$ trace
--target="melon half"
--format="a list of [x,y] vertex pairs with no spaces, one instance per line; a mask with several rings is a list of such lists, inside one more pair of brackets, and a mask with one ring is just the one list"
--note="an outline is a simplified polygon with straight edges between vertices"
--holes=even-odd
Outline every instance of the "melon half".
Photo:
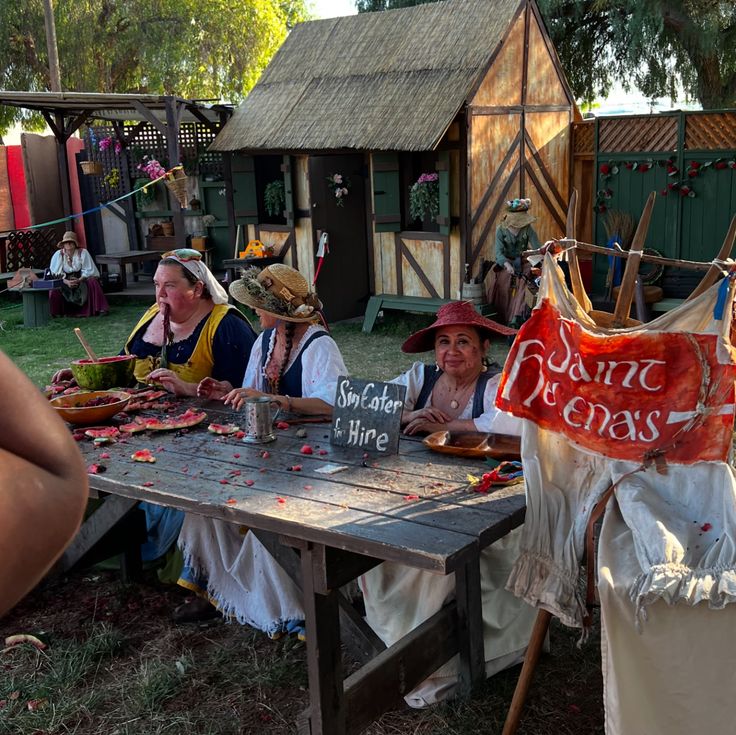
[[92,390],[104,390],[119,387],[129,387],[133,381],[136,357],[132,355],[120,355],[122,356],[104,357],[96,361],[85,359],[76,360],[71,363],[71,369],[76,381],[81,388]]

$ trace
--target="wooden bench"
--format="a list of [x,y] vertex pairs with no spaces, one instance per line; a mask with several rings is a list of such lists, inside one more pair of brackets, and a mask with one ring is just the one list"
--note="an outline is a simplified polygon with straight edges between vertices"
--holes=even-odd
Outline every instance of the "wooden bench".
[[[362,329],[363,333],[371,333],[380,310],[397,310],[411,312],[419,312],[436,313],[441,306],[452,301],[447,299],[424,297],[403,296],[387,294],[378,294],[370,297],[366,310]],[[474,306],[481,315],[491,318],[495,313],[492,304],[478,304]]]
[[159,251],[135,250],[106,254],[99,254],[94,257],[99,266],[102,273],[107,273],[109,264],[117,265],[120,270],[120,277],[122,290],[127,289],[127,280],[126,265],[130,264],[132,267],[134,280],[137,281],[140,274],[139,269],[140,264],[147,261],[160,261],[162,253]]

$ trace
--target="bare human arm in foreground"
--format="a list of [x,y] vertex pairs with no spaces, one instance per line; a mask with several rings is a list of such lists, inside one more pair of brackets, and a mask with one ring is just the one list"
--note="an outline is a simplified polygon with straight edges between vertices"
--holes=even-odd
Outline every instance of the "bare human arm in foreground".
[[81,521],[88,495],[88,485],[85,465],[74,440],[62,421],[56,416],[39,391],[12,362],[0,351],[0,560],[0,617],[37,584],[75,534]]

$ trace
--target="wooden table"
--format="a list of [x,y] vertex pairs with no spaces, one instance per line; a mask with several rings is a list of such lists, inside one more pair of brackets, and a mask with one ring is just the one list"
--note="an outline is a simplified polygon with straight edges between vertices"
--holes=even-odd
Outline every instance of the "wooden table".
[[29,287],[21,289],[24,326],[26,328],[34,328],[46,326],[50,319],[50,313],[49,296],[50,292],[60,290],[60,287],[44,288],[37,288]]
[[[97,513],[111,502],[118,504],[101,521],[102,528],[111,525],[114,514],[126,514],[139,499],[245,525],[253,531],[300,586],[304,595],[310,707],[302,718],[299,731],[313,735],[335,735],[360,732],[454,654],[460,652],[460,689],[464,694],[484,678],[479,552],[522,523],[525,511],[523,484],[485,495],[467,489],[466,474],[482,472],[482,463],[431,453],[417,439],[401,439],[399,455],[364,457],[363,452],[329,445],[329,424],[305,424],[307,438],[296,437],[297,426],[279,431],[275,443],[254,446],[230,437],[220,437],[206,431],[207,422],[236,423],[243,418],[219,404],[186,400],[176,410],[195,404],[207,410],[208,421],[185,432],[145,432],[99,450],[90,442],[79,443],[87,462],[105,465],[105,473],[89,475],[92,490],[112,494]],[[442,575],[455,572],[457,599],[388,650],[340,594],[339,588],[385,559]],[[341,625],[343,637],[360,662],[370,662],[344,681],[341,657]],[[81,547],[66,553],[66,567],[85,552],[94,539],[84,528],[96,522],[94,513],[80,533]],[[132,462],[131,453],[147,447],[157,456],[154,464]],[[328,476],[315,471],[328,463],[344,465],[346,470]],[[314,449],[312,456],[299,453],[305,443]],[[110,454],[110,459],[99,460],[101,450]]]
[[131,250],[116,253],[96,255],[95,259],[102,272],[107,273],[109,264],[119,265],[120,271],[122,291],[127,288],[127,280],[126,265],[131,264],[133,272],[132,274],[135,281],[138,280],[140,264],[147,261],[160,261],[162,253],[157,251],[139,250]]

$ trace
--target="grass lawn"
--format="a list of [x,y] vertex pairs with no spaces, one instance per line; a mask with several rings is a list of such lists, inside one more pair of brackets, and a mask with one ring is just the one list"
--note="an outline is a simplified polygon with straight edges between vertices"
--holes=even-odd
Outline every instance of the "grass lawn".
[[[140,584],[123,585],[115,572],[81,570],[42,585],[0,621],[0,639],[15,633],[35,633],[50,644],[44,652],[27,645],[0,652],[0,733],[11,735],[180,735],[293,734],[297,715],[309,705],[304,645],[288,637],[275,642],[248,627],[217,621],[199,625],[173,626],[169,612],[183,600],[181,589],[161,585],[151,572]],[[581,649],[576,646],[579,633],[552,622],[550,654],[542,655],[518,735],[593,735],[603,732],[599,640],[595,633]],[[84,354],[72,330],[79,325],[99,356],[117,353],[148,302],[133,303],[112,298],[110,315],[106,318],[53,320],[46,328],[24,330],[19,300],[0,294],[0,347],[40,386],[47,384],[53,372]],[[486,681],[470,701],[450,702],[421,712],[399,707],[385,715],[365,732],[371,735],[500,735],[519,672],[518,666]],[[429,315],[410,317],[390,313],[371,335],[363,335],[360,323],[338,324],[333,331],[351,375],[387,380],[411,365],[415,358],[399,351],[407,335],[432,321]],[[502,363],[507,349],[504,340],[493,343],[490,356]],[[349,672],[353,663],[346,657],[345,666]]]

